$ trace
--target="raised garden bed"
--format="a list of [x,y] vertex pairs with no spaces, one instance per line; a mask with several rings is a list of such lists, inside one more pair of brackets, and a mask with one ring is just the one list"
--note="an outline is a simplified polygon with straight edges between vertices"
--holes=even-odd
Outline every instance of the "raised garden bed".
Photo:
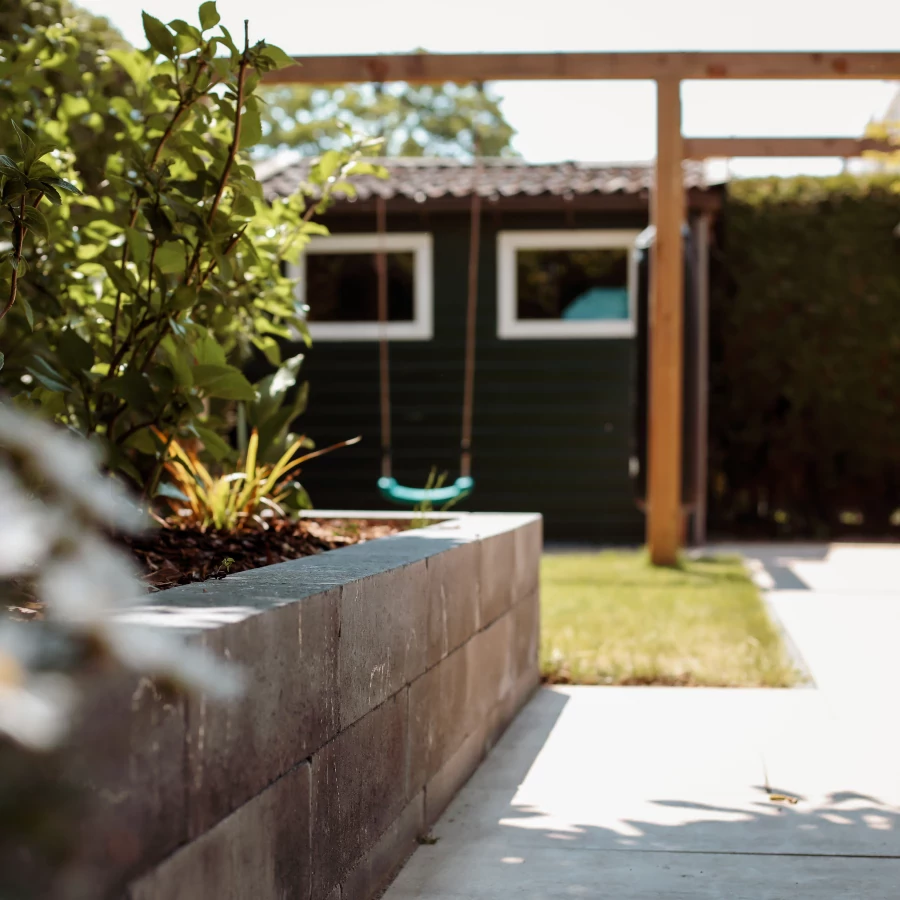
[[142,577],[152,590],[160,590],[292,560],[392,535],[409,528],[414,519],[328,518],[304,517],[298,520],[288,518],[271,520],[265,530],[257,527],[235,532],[186,528],[159,528],[141,535],[123,538],[141,569]]
[[202,696],[166,697],[145,679],[105,679],[91,690],[70,762],[72,778],[91,791],[80,834],[81,845],[59,897],[195,900],[230,897],[366,900],[377,893],[482,759],[538,683],[538,574],[541,546],[541,517],[532,515],[462,514],[426,528],[151,594],[146,605],[129,613],[131,620],[179,632],[243,666],[248,686],[242,698],[217,706]]

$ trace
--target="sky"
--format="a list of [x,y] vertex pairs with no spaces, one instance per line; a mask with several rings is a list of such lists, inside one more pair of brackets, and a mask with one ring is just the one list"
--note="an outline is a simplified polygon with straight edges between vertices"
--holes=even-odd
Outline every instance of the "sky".
[[[243,18],[250,18],[251,39],[264,38],[295,55],[407,52],[420,47],[435,52],[526,51],[821,50],[900,50],[900,2],[896,0],[685,0],[555,0],[539,3],[519,0],[343,0],[335,6],[309,0],[217,0],[223,23],[234,33],[241,33]],[[494,82],[506,118],[517,130],[514,146],[528,161],[634,161],[651,159],[655,144],[655,89],[651,82]],[[882,82],[729,82],[697,81],[683,85],[683,131],[686,136],[860,136],[869,120],[882,116],[899,85]],[[80,5],[109,18],[135,46],[145,46],[141,23],[142,8],[165,22],[178,17],[191,21],[192,0],[79,0]],[[838,172],[840,160],[733,160],[728,168],[735,175]]]

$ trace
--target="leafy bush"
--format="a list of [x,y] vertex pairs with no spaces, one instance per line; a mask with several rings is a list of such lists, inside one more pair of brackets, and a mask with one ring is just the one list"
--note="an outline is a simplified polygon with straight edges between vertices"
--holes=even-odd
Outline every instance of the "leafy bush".
[[[200,28],[178,19],[166,25],[144,13],[144,27],[151,49],[98,51],[75,106],[53,93],[55,56],[78,55],[71,33],[12,45],[2,75],[29,85],[28,102],[34,116],[25,125],[34,138],[55,140],[53,176],[80,184],[80,156],[66,140],[75,119],[103,132],[103,178],[76,203],[61,204],[48,223],[49,239],[24,256],[29,272],[0,334],[0,349],[6,354],[5,385],[19,392],[19,402],[36,408],[104,446],[108,466],[148,492],[157,482],[163,459],[151,429],[216,444],[216,434],[234,427],[236,402],[255,404],[259,396],[239,367],[254,349],[279,364],[278,340],[302,332],[291,280],[282,273],[281,261],[295,259],[309,235],[326,230],[310,218],[327,205],[330,190],[349,174],[373,169],[358,161],[357,149],[323,154],[312,175],[318,199],[299,195],[268,205],[245,152],[260,138],[260,102],[254,93],[262,75],[289,60],[282,51],[263,42],[251,44],[246,28],[240,47],[220,25],[214,1],[200,6]],[[0,288],[5,298],[14,271],[8,264],[0,272]],[[46,79],[35,97],[34,77]]]
[[896,179],[839,177],[737,181],[730,186],[722,221],[723,246],[711,300],[710,526],[728,532],[747,530],[824,537],[854,527],[864,532],[884,533],[900,503],[900,418],[895,414],[900,390],[900,336],[896,316],[900,305],[900,248],[893,233],[900,217],[900,195]]

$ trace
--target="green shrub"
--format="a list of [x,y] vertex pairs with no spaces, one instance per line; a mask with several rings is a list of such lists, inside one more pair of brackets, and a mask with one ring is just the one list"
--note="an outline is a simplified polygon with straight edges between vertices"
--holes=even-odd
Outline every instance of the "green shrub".
[[900,182],[889,177],[858,177],[741,180],[730,185],[722,221],[722,242],[711,301],[710,495],[711,526],[725,532],[756,528],[771,533],[825,537],[852,526],[867,532],[884,532],[900,502],[900,417],[896,414],[900,387],[900,246],[893,232],[900,219]]
[[[56,144],[49,171],[85,188],[84,198],[54,207],[45,228],[50,238],[27,246],[23,266],[15,270],[8,260],[0,271],[0,297],[10,297],[14,270],[18,271],[18,295],[0,329],[0,350],[6,355],[3,386],[19,400],[104,445],[108,466],[152,494],[165,456],[151,430],[204,442],[220,456],[230,451],[216,435],[234,428],[237,403],[257,404],[259,394],[240,369],[254,348],[279,366],[278,341],[305,329],[296,309],[292,281],[282,273],[282,261],[295,259],[309,235],[326,231],[311,219],[345,175],[373,169],[357,160],[357,149],[324,153],[311,175],[318,198],[300,193],[269,205],[246,155],[261,135],[260,104],[255,92],[263,74],[289,61],[281,50],[243,35],[237,43],[219,21],[214,1],[200,6],[200,28],[178,19],[166,25],[144,13],[148,51],[97,48],[87,59],[69,23],[29,32],[30,37],[0,46],[0,76],[29,137]],[[59,96],[58,87],[81,73],[81,90],[72,96]],[[275,433],[287,440],[287,430],[279,420]],[[73,137],[87,130],[90,140]]]

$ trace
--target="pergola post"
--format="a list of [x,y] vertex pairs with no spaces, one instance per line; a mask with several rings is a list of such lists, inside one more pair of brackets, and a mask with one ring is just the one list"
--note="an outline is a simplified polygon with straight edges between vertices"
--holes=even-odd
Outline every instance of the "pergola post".
[[660,78],[657,82],[657,147],[651,217],[656,230],[651,259],[649,357],[648,450],[647,539],[651,560],[656,565],[672,565],[676,563],[682,535],[681,490],[682,480],[683,358],[683,247],[681,229],[684,218],[683,153],[681,129],[681,109],[680,80]]

